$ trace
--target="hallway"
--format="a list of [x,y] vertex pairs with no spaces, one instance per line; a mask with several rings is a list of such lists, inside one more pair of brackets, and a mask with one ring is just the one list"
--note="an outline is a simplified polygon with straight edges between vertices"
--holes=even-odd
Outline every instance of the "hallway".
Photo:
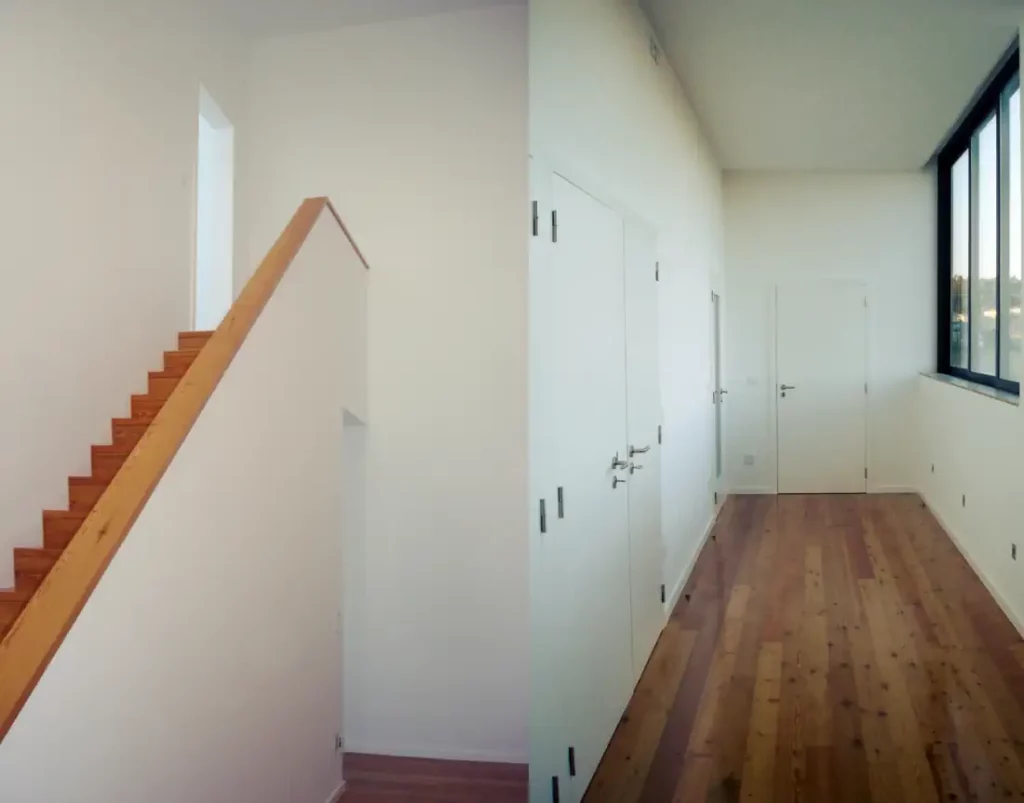
[[811,802],[1024,800],[1024,643],[944,531],[915,495],[739,497],[730,498],[660,639],[584,799],[588,803],[730,803],[734,801]]

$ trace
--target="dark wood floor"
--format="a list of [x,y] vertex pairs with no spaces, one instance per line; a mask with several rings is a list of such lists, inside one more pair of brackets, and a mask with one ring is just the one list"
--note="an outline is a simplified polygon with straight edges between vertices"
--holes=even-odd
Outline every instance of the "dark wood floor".
[[343,803],[525,803],[528,795],[528,768],[524,765],[429,760],[353,754],[346,754],[344,764],[347,789],[341,799]]
[[1024,801],[1024,649],[1021,638],[918,497],[905,496],[737,497],[729,500],[684,593],[669,622],[587,793],[586,803],[641,801],[645,803],[836,801]]

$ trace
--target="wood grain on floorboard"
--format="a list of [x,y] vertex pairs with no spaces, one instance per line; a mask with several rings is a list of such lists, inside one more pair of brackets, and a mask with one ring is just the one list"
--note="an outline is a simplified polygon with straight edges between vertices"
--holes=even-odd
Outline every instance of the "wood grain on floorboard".
[[935,519],[916,495],[733,497],[727,503],[585,796],[585,803],[735,803],[745,801],[824,803],[1024,801],[1024,647],[1021,638]]
[[347,787],[341,803],[525,803],[528,795],[528,774],[526,765],[405,758],[359,754],[345,754],[344,771]]

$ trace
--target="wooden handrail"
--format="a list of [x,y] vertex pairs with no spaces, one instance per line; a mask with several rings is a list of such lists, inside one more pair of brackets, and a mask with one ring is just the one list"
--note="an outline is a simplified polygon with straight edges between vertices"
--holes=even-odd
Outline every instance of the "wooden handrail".
[[332,213],[365,267],[369,267],[328,199],[320,197],[304,201],[217,328],[90,513],[0,645],[0,740],[3,739],[159,482],[324,209]]

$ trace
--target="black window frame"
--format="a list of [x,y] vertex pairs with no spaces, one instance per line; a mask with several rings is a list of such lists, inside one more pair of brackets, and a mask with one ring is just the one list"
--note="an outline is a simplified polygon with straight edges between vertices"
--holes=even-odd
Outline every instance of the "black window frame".
[[[1020,383],[998,376],[1002,366],[1000,354],[1003,325],[1000,318],[996,330],[996,377],[951,365],[952,237],[952,173],[954,165],[965,152],[971,155],[972,139],[995,114],[997,122],[997,158],[999,166],[999,211],[997,223],[997,253],[996,308],[1002,316],[1001,282],[1004,254],[1001,246],[1003,234],[1002,139],[1004,127],[1001,122],[1001,105],[1004,91],[1020,77],[1019,45],[1015,42],[1009,52],[936,156],[937,190],[937,372],[1020,395]],[[968,354],[973,346],[973,337],[968,328]],[[974,273],[973,257],[968,273],[969,284]],[[972,174],[975,161],[970,157]],[[973,297],[969,296],[968,305],[973,305]],[[974,198],[971,192],[972,217]],[[975,229],[972,223],[971,234],[973,239]],[[976,252],[971,241],[971,253]],[[968,307],[968,320],[972,317]]]

